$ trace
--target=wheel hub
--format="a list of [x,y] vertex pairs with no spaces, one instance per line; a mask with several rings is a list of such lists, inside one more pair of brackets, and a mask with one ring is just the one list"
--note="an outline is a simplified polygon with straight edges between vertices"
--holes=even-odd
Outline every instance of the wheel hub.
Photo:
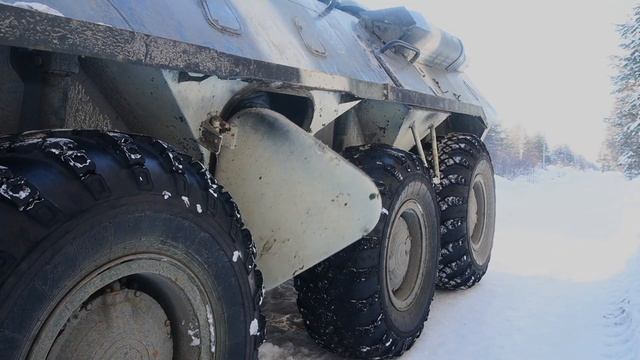
[[399,218],[394,228],[390,238],[391,243],[389,248],[391,261],[389,265],[390,279],[390,286],[393,291],[396,291],[401,285],[406,275],[409,265],[412,238],[411,237],[408,226],[405,220],[401,218]]
[[397,212],[394,218],[387,243],[385,272],[387,292],[394,307],[400,311],[405,311],[411,307],[421,290],[421,286],[424,275],[426,252],[426,236],[427,232],[425,215],[420,205],[414,200],[409,200],[403,204]]
[[29,360],[51,359],[89,360],[150,359],[156,360],[181,359],[198,359],[207,360],[215,357],[216,317],[204,289],[193,273],[181,263],[169,257],[142,253],[115,259],[88,275],[61,300],[45,321],[30,351]]
[[478,176],[474,180],[471,186],[468,199],[467,227],[471,248],[471,253],[477,264],[482,265],[487,261],[491,250],[491,241],[487,241],[486,231],[487,209],[487,192],[485,183],[482,178]]
[[471,235],[476,230],[476,226],[478,221],[478,205],[475,192],[472,188],[469,199],[468,212],[469,210],[468,223],[468,230]]
[[171,328],[167,317],[160,304],[147,294],[137,291],[125,289],[105,293],[92,300],[80,309],[76,310],[62,332],[54,343],[48,358],[53,359],[84,360],[117,360],[121,359],[140,360],[171,360],[173,351],[172,349]]

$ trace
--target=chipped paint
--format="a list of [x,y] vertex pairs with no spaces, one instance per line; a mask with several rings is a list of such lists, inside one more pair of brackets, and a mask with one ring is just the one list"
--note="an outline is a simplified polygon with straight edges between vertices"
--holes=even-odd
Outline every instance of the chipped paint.
[[167,191],[163,191],[162,194],[162,195],[165,200],[169,199],[172,195],[171,193]]
[[198,213],[202,213],[203,212],[202,207],[200,204],[196,204],[196,209]]

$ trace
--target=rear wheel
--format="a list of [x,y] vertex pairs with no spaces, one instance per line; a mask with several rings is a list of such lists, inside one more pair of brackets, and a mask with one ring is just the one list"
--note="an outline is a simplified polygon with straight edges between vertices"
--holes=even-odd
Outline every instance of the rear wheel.
[[294,279],[298,295],[298,305],[309,334],[322,346],[348,357],[361,358],[385,358],[398,356],[411,347],[421,332],[428,315],[429,307],[434,294],[439,245],[439,220],[431,181],[419,160],[412,154],[383,145],[373,145],[346,149],[344,156],[368,174],[378,186],[382,199],[383,209],[379,222],[370,234],[344,250],[312,268]]
[[262,278],[254,263],[255,249],[249,233],[243,226],[236,205],[201,165],[178,153],[170,145],[147,137],[94,131],[54,131],[0,139],[0,339],[0,351],[5,359],[255,359],[262,339],[264,322],[259,310],[262,294]]
[[480,281],[487,271],[492,251],[495,222],[495,181],[489,153],[480,139],[474,135],[453,133],[439,140],[440,167],[442,180],[436,188],[441,215],[441,241],[442,245],[438,275],[438,287],[445,289],[465,289],[471,287]]

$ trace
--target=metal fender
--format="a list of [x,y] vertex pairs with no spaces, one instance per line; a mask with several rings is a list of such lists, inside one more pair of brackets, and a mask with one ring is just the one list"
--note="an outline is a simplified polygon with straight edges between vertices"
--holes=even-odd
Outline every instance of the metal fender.
[[344,248],[370,232],[379,220],[382,207],[378,189],[368,176],[328,147],[278,113],[267,109],[249,109],[240,112],[228,120],[232,128],[225,135],[218,159],[216,173],[218,180],[230,193],[237,203],[247,226],[252,233],[257,246],[258,264],[263,272],[266,288],[275,287]]

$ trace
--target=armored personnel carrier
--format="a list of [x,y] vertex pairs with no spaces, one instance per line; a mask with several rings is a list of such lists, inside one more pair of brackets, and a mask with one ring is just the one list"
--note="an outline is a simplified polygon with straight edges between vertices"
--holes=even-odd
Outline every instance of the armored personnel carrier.
[[0,328],[0,359],[255,359],[264,335],[265,320],[260,311],[264,291],[294,278],[299,308],[311,337],[330,350],[352,358],[391,358],[409,349],[423,329],[435,288],[462,289],[475,285],[488,269],[494,228],[495,200],[492,164],[482,139],[495,113],[463,72],[466,59],[462,41],[404,8],[371,11],[349,2],[305,0],[82,0],[41,0],[37,2],[0,1]]

